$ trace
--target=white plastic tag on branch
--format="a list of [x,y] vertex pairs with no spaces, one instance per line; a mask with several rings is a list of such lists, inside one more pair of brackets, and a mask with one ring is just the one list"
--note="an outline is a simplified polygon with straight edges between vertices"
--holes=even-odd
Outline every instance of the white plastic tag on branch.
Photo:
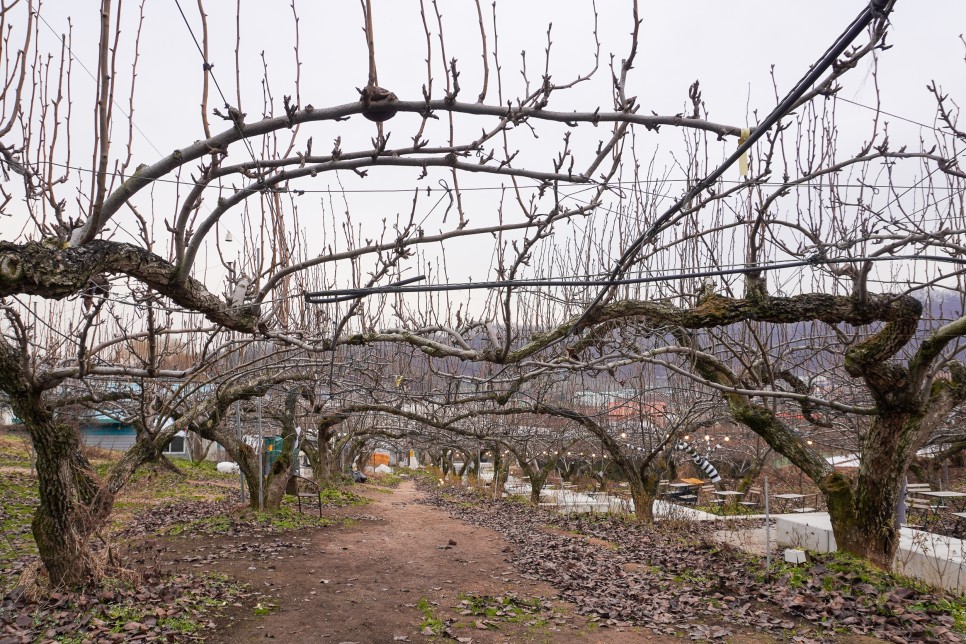
[[[744,151],[739,158],[739,172],[740,176],[747,177],[749,173],[749,165],[748,152]],[[750,136],[750,132],[749,128],[742,128],[738,142],[739,146],[745,143]]]

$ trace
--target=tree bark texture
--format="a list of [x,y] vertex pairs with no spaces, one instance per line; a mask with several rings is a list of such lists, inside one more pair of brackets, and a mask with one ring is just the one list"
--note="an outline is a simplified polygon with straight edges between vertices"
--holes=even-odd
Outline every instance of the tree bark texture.
[[13,411],[29,432],[35,452],[40,503],[32,521],[32,532],[52,587],[78,588],[96,581],[97,566],[90,545],[90,538],[105,522],[113,504],[113,493],[99,478],[81,450],[80,439],[75,429],[58,421],[44,400],[43,393],[34,387],[17,352],[0,337],[0,387],[9,394],[9,402]]
[[51,299],[61,299],[75,294],[87,287],[93,277],[105,274],[123,274],[134,278],[186,308],[203,313],[212,321],[240,332],[258,332],[259,312],[257,306],[237,307],[209,292],[203,284],[192,278],[176,279],[178,269],[155,253],[133,245],[104,240],[94,240],[77,247],[66,246],[61,242],[51,239],[27,244],[0,243],[0,297],[17,294],[36,295]]
[[542,490],[550,473],[556,465],[556,457],[551,457],[542,467],[536,460],[532,464],[526,460],[525,455],[522,459],[519,454],[516,454],[521,469],[528,478],[530,483],[530,503],[535,507],[539,505]]
[[113,504],[113,495],[101,482],[80,449],[79,437],[73,428],[55,422],[48,412],[34,413],[29,420],[23,418],[23,405],[18,405],[18,413],[30,432],[36,453],[36,457],[40,502],[32,522],[32,530],[40,555],[53,587],[77,588],[96,582],[98,569],[90,544],[91,536],[104,525]]

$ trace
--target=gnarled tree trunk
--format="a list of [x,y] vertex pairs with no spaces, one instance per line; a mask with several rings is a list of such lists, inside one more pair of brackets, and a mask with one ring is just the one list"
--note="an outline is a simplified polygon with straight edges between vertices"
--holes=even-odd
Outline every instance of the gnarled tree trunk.
[[[891,569],[899,542],[899,528],[896,517],[896,509],[900,488],[913,452],[909,442],[918,432],[917,428],[922,419],[918,414],[912,414],[892,411],[876,418],[865,439],[860,470],[851,494],[851,508],[833,509],[833,505],[844,504],[847,495],[840,493],[840,486],[832,485],[823,491],[828,499],[836,541],[841,549],[864,558],[885,569]],[[838,494],[843,498],[832,500]]]
[[540,502],[541,491],[545,484],[550,473],[556,465],[557,459],[553,454],[542,466],[535,459],[532,464],[519,454],[515,453],[522,471],[529,478],[530,484],[530,503],[534,506],[538,506]]
[[96,567],[90,544],[92,535],[104,525],[113,504],[113,495],[99,480],[90,464],[81,452],[78,435],[74,429],[56,422],[38,399],[28,404],[14,403],[15,410],[30,432],[36,452],[36,457],[40,502],[32,522],[32,531],[51,585],[55,587],[82,587],[96,580]]
[[340,475],[340,470],[338,462],[338,455],[343,445],[337,441],[337,427],[349,418],[349,414],[333,414],[317,418],[316,423],[317,436],[315,441],[303,440],[301,449],[308,459],[316,482],[323,487],[330,487]]
[[80,439],[76,429],[59,422],[44,400],[42,391],[38,390],[27,376],[19,358],[9,345],[0,338],[0,388],[7,392],[12,410],[23,423],[30,435],[35,452],[40,502],[32,522],[32,531],[51,585],[55,587],[81,587],[96,580],[96,567],[90,545],[91,536],[105,523],[113,504],[113,492],[99,478],[81,451]]
[[305,441],[302,446],[302,451],[306,454],[316,482],[323,487],[328,487],[340,475],[335,451],[331,442],[334,432],[330,430],[319,429],[317,442]]
[[635,518],[639,523],[652,524],[654,521],[653,504],[654,500],[654,494],[650,492],[642,481],[637,477],[629,477],[629,486],[634,507]]
[[292,467],[295,447],[297,438],[296,426],[296,410],[299,393],[293,389],[287,393],[284,406],[284,410],[280,417],[281,427],[282,446],[275,461],[267,469],[263,485],[264,502],[263,509],[270,512],[278,511],[284,498],[292,473]]
[[466,476],[472,464],[472,460],[469,453],[463,450],[459,450],[462,458],[462,463],[460,467],[456,473],[458,478],[462,480],[464,476]]
[[652,464],[653,459],[647,459],[638,465],[618,450],[612,453],[615,465],[619,468],[628,482],[634,507],[635,519],[641,523],[650,524],[654,522],[653,506],[659,482],[659,475]]

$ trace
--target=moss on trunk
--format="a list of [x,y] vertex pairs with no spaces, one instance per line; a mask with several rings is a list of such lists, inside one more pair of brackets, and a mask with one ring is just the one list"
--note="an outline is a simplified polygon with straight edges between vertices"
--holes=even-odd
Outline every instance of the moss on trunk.
[[78,436],[73,428],[55,422],[39,400],[35,400],[33,414],[23,414],[25,405],[20,403],[18,413],[30,432],[35,450],[40,502],[32,522],[32,532],[52,587],[75,588],[97,582],[98,568],[91,547],[91,538],[105,523],[113,504],[113,495],[98,477],[81,451]]

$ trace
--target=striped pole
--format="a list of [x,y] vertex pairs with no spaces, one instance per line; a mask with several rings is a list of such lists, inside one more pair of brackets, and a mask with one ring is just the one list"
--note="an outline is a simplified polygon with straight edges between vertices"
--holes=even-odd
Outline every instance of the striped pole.
[[705,458],[696,452],[693,447],[684,441],[679,441],[676,446],[677,449],[690,455],[694,463],[710,478],[711,482],[716,484],[721,481],[721,477],[715,467]]

